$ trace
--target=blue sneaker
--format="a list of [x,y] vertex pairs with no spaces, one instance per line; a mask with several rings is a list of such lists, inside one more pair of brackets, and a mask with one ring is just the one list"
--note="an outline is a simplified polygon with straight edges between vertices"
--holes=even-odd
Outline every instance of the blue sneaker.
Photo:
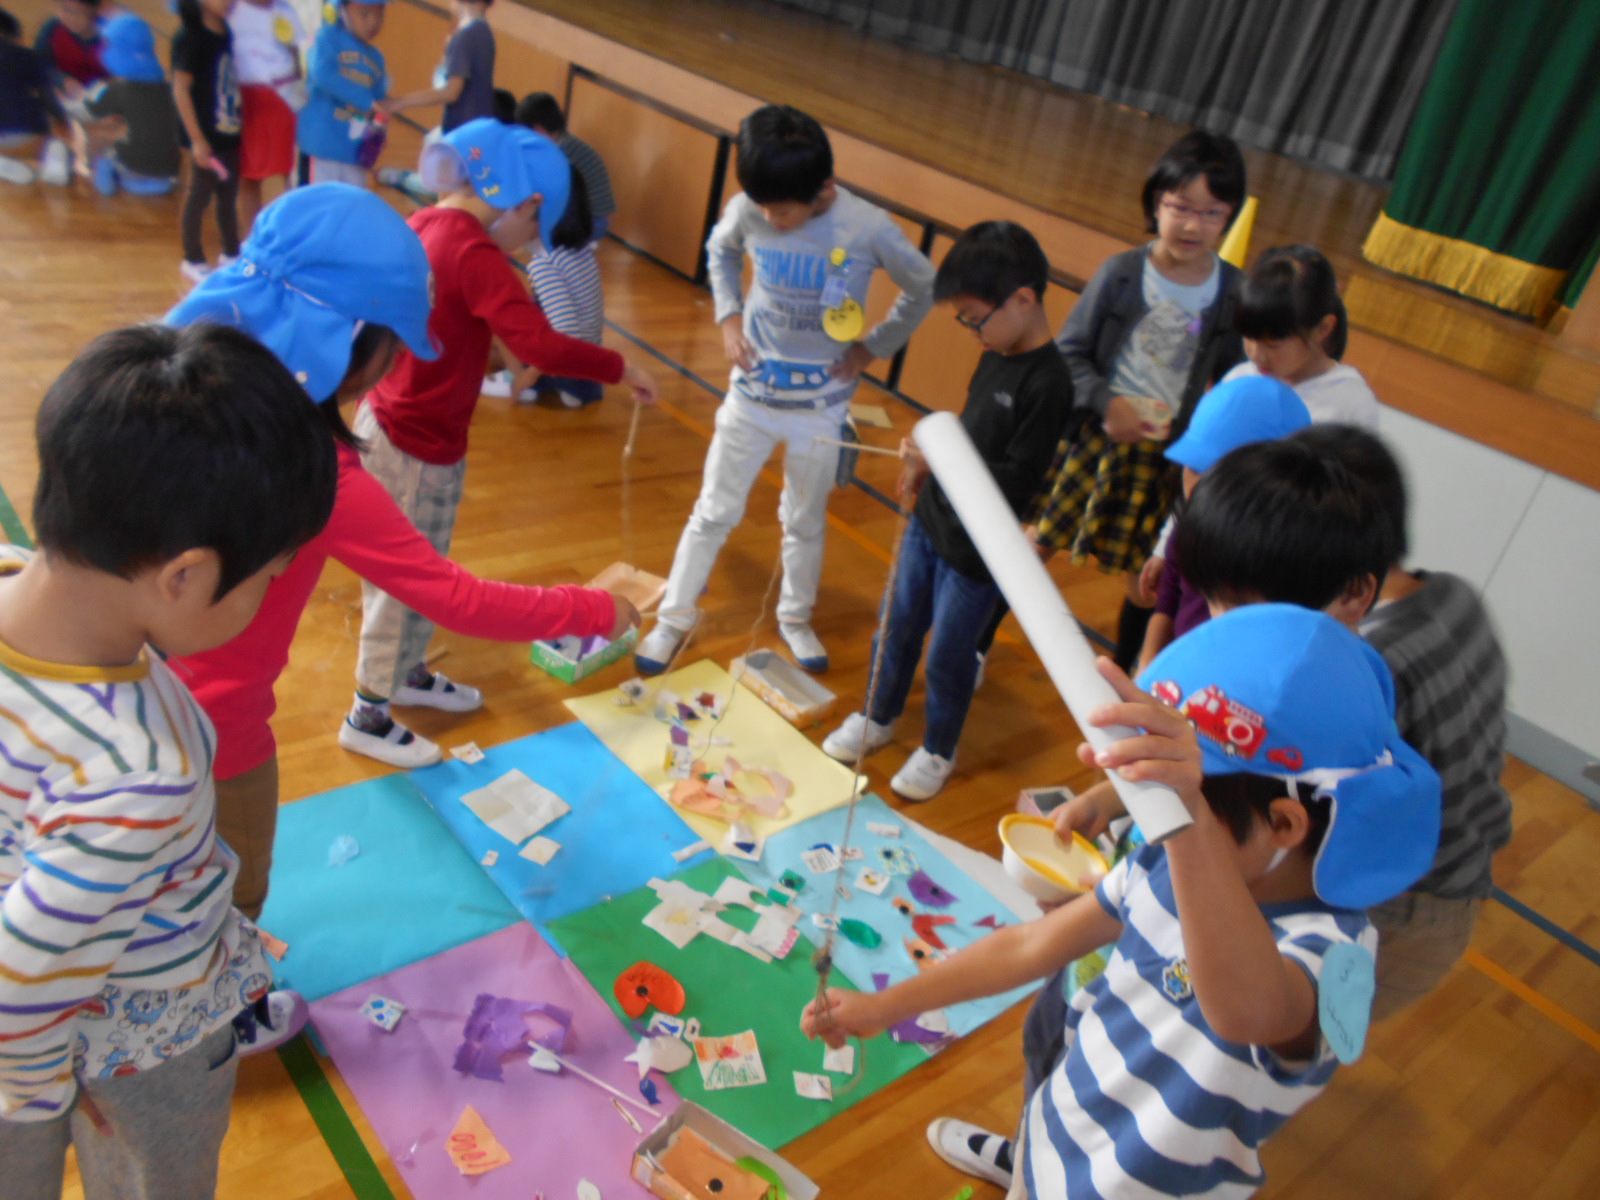
[[668,669],[687,638],[688,630],[679,629],[659,619],[651,632],[639,643],[634,659],[636,669],[641,676],[650,677],[660,675]]
[[102,155],[94,162],[92,176],[94,188],[103,196],[110,197],[117,195],[118,187],[116,165],[109,155]]
[[794,655],[798,665],[809,673],[818,674],[826,672],[830,666],[827,652],[810,624],[802,625],[780,624],[780,634]]

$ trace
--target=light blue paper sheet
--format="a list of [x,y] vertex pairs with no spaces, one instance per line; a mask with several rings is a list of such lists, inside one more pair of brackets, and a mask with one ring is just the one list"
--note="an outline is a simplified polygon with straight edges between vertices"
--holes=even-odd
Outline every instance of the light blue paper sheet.
[[[277,967],[278,981],[315,1000],[505,928],[520,918],[478,865],[457,842],[404,775],[393,775],[293,802],[280,809],[269,898],[259,924],[289,945],[289,953]],[[341,867],[328,866],[329,847],[341,836],[355,839],[360,852]]]
[[[715,857],[709,849],[680,863],[671,854],[701,839],[673,810],[581,723],[576,722],[485,750],[485,760],[472,765],[454,759],[413,773],[409,776],[474,862],[482,862],[487,851],[496,851],[497,861],[483,869],[510,901],[560,953],[565,953],[550,933],[549,922],[642,887],[650,878],[667,876]],[[490,828],[460,802],[462,796],[497,779],[516,768],[566,801],[573,810],[545,827],[540,834],[562,846],[546,866],[520,857],[514,844]]]
[[[787,869],[802,877],[806,885],[794,902],[809,914],[828,912],[831,886],[841,881],[850,889],[851,898],[840,902],[837,916],[863,921],[882,936],[882,945],[870,951],[840,936],[834,940],[833,963],[859,990],[874,991],[873,974],[887,974],[893,983],[912,976],[917,970],[905,947],[903,939],[915,936],[910,919],[894,908],[895,897],[909,900],[916,911],[954,916],[956,923],[935,930],[952,952],[992,931],[975,923],[991,916],[1002,925],[1018,924],[1020,918],[916,833],[907,819],[893,811],[879,798],[870,794],[859,801],[850,843],[864,852],[863,860],[844,863],[838,874],[813,874],[802,859],[803,852],[822,842],[841,849],[848,809],[837,809],[822,813],[768,838],[760,863],[739,862],[739,870],[752,884],[771,887]],[[907,888],[908,874],[889,874],[889,885],[881,895],[871,895],[856,884],[864,867],[888,874],[880,852],[885,849],[906,851],[929,877],[957,899],[948,908],[936,908],[916,900]],[[1033,993],[1037,983],[1002,994],[948,1008],[951,1031],[963,1037]],[[892,839],[868,832],[868,823],[900,826],[901,836]],[[820,945],[825,935],[808,916],[799,926],[810,940]]]

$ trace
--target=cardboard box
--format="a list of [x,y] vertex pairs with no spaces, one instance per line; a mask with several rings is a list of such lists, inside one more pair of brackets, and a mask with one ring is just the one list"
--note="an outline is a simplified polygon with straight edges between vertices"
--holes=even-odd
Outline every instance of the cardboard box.
[[819,1193],[818,1186],[788,1162],[698,1105],[685,1100],[672,1115],[639,1143],[633,1160],[633,1178],[662,1200],[714,1200],[719,1195],[727,1196],[734,1190],[726,1187],[708,1188],[705,1180],[677,1179],[663,1166],[662,1159],[675,1141],[680,1130],[687,1129],[698,1135],[711,1149],[732,1164],[747,1158],[757,1161],[781,1182],[787,1200],[815,1200]]
[[775,651],[761,650],[734,659],[730,666],[730,674],[796,727],[803,728],[827,719],[836,710],[837,698],[835,694]]
[[585,586],[606,590],[628,599],[641,614],[649,613],[659,604],[666,591],[667,581],[663,578],[621,562],[616,562],[607,567],[588,582]]
[[572,684],[606,667],[631,653],[637,644],[639,631],[634,627],[615,642],[607,642],[602,638],[585,639],[574,636],[553,640],[536,641],[531,646],[530,661],[565,683]]

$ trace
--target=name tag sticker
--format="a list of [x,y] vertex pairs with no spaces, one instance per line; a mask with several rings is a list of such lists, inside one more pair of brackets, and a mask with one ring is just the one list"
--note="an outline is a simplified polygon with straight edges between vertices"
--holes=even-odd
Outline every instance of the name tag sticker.
[[1341,1062],[1351,1063],[1357,1060],[1363,1051],[1375,993],[1375,963],[1372,953],[1357,945],[1345,943],[1333,946],[1325,956],[1318,984],[1319,1022],[1322,1033]]

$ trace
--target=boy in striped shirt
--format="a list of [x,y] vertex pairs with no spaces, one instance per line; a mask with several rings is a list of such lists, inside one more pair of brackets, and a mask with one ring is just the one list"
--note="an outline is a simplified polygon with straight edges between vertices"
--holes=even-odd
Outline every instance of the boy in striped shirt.
[[[1174,788],[1193,816],[1192,826],[1121,861],[1095,890],[1030,923],[1003,928],[886,991],[870,994],[832,990],[802,1016],[807,1032],[833,1043],[873,1034],[907,1017],[1040,979],[1097,947],[1116,941],[1106,972],[1074,996],[1065,1020],[1065,1055],[1028,1099],[1005,1179],[1013,1196],[1051,1200],[1133,1196],[1249,1197],[1263,1182],[1259,1146],[1327,1084],[1337,1064],[1359,1055],[1370,1009],[1376,936],[1362,910],[1399,893],[1427,870],[1439,832],[1439,779],[1397,734],[1391,676],[1376,652],[1329,617],[1294,605],[1249,605],[1201,626],[1163,651],[1141,678],[1148,695],[1106,660],[1099,665],[1121,698],[1091,716],[1097,726],[1120,725],[1144,731],[1101,750],[1079,749],[1085,763]],[[942,1139],[953,1122],[941,1119],[928,1129],[936,1150],[950,1159]]]
[[106,334],[75,358],[42,400],[37,426],[40,469],[33,513],[40,551],[0,548],[0,1156],[6,1200],[56,1200],[69,1142],[75,1146],[86,1195],[195,1200],[213,1195],[236,1069],[235,1041],[263,1011],[271,977],[256,930],[230,904],[237,859],[215,836],[212,726],[162,656],[193,653],[226,642],[248,625],[270,581],[329,518],[337,479],[333,445],[315,405],[271,352],[235,330],[202,324],[182,331],[150,325]]

